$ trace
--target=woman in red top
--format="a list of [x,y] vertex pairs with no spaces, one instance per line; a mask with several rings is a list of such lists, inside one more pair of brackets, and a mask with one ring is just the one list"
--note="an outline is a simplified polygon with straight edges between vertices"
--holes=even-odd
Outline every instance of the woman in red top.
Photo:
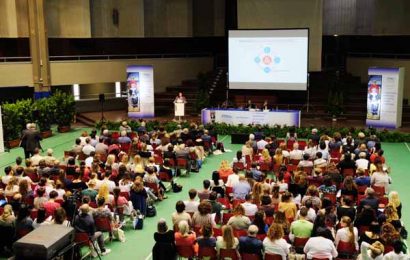
[[180,246],[192,246],[193,249],[196,254],[198,253],[198,246],[196,242],[196,236],[195,232],[191,231],[190,232],[189,226],[187,221],[183,220],[181,220],[178,225],[178,229],[179,231],[175,233],[175,243],[177,247]]

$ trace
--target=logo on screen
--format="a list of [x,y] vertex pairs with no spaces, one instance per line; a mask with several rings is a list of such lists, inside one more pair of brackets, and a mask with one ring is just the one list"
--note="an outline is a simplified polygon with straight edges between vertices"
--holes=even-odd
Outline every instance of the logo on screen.
[[281,59],[279,55],[274,54],[271,47],[267,46],[263,47],[260,53],[254,58],[254,62],[266,73],[270,73],[273,71],[274,67],[280,64],[281,63]]

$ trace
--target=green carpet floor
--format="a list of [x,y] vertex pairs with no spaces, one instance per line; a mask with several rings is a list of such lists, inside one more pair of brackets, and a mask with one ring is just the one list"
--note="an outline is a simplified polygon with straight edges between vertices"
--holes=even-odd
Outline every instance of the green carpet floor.
[[[156,223],[161,218],[165,218],[169,226],[171,226],[171,215],[175,210],[175,203],[179,200],[186,200],[188,197],[188,189],[193,188],[201,189],[204,178],[210,179],[212,171],[218,168],[221,160],[225,159],[231,161],[238,149],[242,146],[230,144],[230,136],[221,136],[218,138],[224,142],[226,149],[232,150],[221,155],[211,156],[205,160],[203,167],[199,173],[192,173],[188,176],[180,177],[176,181],[184,187],[181,193],[167,193],[168,199],[156,204],[157,212],[157,216],[152,218],[146,218],[144,222],[144,226],[143,230],[132,230],[130,227],[125,230],[127,242],[123,243],[116,241],[110,243],[106,246],[113,250],[109,255],[102,257],[105,259],[136,259],[141,260],[150,259],[151,254],[151,250],[154,244],[153,234],[156,230]],[[410,157],[410,149],[403,143],[391,144],[393,143],[383,143],[382,145],[385,152],[387,163],[391,166],[393,179],[392,190],[397,190],[399,193],[403,202],[403,215],[402,220],[406,223],[410,223],[410,215],[405,201],[410,200],[410,193],[407,191],[409,182],[406,176],[408,168],[408,160]],[[44,149],[53,148],[56,158],[62,158],[63,150],[69,150],[72,146],[76,137],[78,137],[83,130],[88,130],[90,129],[78,128],[69,133],[61,134],[57,133],[52,137],[41,142]],[[22,148],[16,148],[7,153],[0,154],[0,168],[1,174],[4,174],[4,167],[14,163],[16,156],[24,156]]]

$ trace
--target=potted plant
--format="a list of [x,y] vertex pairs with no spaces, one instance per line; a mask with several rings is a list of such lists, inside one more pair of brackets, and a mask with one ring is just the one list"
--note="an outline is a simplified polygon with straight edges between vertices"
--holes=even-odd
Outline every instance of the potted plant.
[[13,148],[19,146],[20,142],[20,136],[23,129],[23,128],[19,121],[20,112],[19,109],[19,104],[13,103],[5,103],[2,107],[2,117],[4,136],[9,148]]
[[40,133],[42,137],[43,138],[47,138],[51,136],[52,136],[52,132],[51,127],[53,120],[53,113],[55,109],[55,100],[51,98],[41,98],[43,99],[39,99],[34,102],[34,111],[36,111],[36,118],[34,118],[34,119],[39,127],[41,132]]
[[72,95],[59,91],[57,91],[51,98],[55,104],[54,115],[55,123],[57,123],[59,132],[66,132],[70,131],[71,127],[71,123],[73,122],[75,114],[75,103],[74,98]]

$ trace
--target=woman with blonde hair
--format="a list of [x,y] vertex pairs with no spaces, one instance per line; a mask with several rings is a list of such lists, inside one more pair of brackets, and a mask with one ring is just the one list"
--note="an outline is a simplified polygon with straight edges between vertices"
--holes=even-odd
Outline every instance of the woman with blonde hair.
[[283,229],[281,225],[276,223],[273,223],[270,227],[267,233],[267,235],[263,241],[263,245],[265,253],[272,254],[280,255],[282,256],[282,260],[286,260],[287,258],[288,253],[289,255],[291,245],[287,243],[285,239],[283,239],[284,233]]
[[358,237],[358,232],[357,228],[353,226],[353,223],[349,216],[343,216],[340,222],[341,228],[337,230],[336,236],[335,239],[335,243],[336,249],[338,246],[340,241],[341,242],[347,242],[351,244],[356,250],[357,251],[359,250]]
[[227,181],[228,176],[232,174],[233,173],[233,169],[230,166],[227,160],[222,160],[220,166],[220,168],[218,170],[220,178],[225,182]]
[[401,213],[402,205],[400,200],[399,195],[397,191],[391,191],[389,194],[389,204],[393,205],[397,211],[398,216],[401,220]]
[[276,166],[278,166],[282,165],[284,161],[284,157],[282,153],[282,149],[281,148],[277,148],[275,151],[275,153],[273,157],[274,161]]
[[5,196],[15,196],[13,195],[19,192],[18,180],[17,177],[13,176],[14,177],[11,177],[6,187],[4,192]]
[[296,215],[297,209],[295,202],[293,202],[292,198],[292,194],[289,192],[285,192],[282,196],[281,201],[278,207],[279,211],[281,211],[285,213],[286,217],[290,222],[294,220]]
[[389,203],[385,208],[383,212],[383,214],[385,217],[386,222],[391,223],[393,221],[399,220],[399,217],[396,209],[390,201]]
[[16,219],[13,212],[12,207],[10,204],[6,204],[4,207],[4,209],[3,213],[0,217],[0,226],[10,226],[14,225],[15,219]]
[[197,254],[198,250],[198,246],[196,242],[196,236],[195,232],[191,231],[190,230],[188,223],[186,220],[181,220],[178,224],[178,232],[175,233],[175,243],[177,247],[180,246],[192,246],[192,248]]
[[265,148],[266,149],[263,149],[261,153],[261,157],[259,159],[259,163],[271,163],[272,159],[272,157],[270,155],[269,150]]
[[242,156],[246,158],[247,155],[249,155],[251,160],[252,160],[253,154],[253,152],[252,141],[247,141],[242,147],[241,152],[242,150]]
[[100,187],[97,194],[96,199],[98,202],[98,198],[104,197],[106,203],[111,204],[112,204],[113,200],[114,200],[114,196],[113,195],[109,193],[109,186],[105,183],[103,183]]
[[218,236],[217,238],[216,245],[216,249],[219,256],[220,250],[221,249],[237,249],[237,248],[239,244],[239,239],[234,236],[233,229],[232,227],[228,225],[224,225],[222,228],[222,236]]
[[143,175],[145,171],[144,169],[145,167],[144,162],[140,155],[135,155],[134,158],[132,168],[132,172],[133,172],[139,176],[141,176]]

